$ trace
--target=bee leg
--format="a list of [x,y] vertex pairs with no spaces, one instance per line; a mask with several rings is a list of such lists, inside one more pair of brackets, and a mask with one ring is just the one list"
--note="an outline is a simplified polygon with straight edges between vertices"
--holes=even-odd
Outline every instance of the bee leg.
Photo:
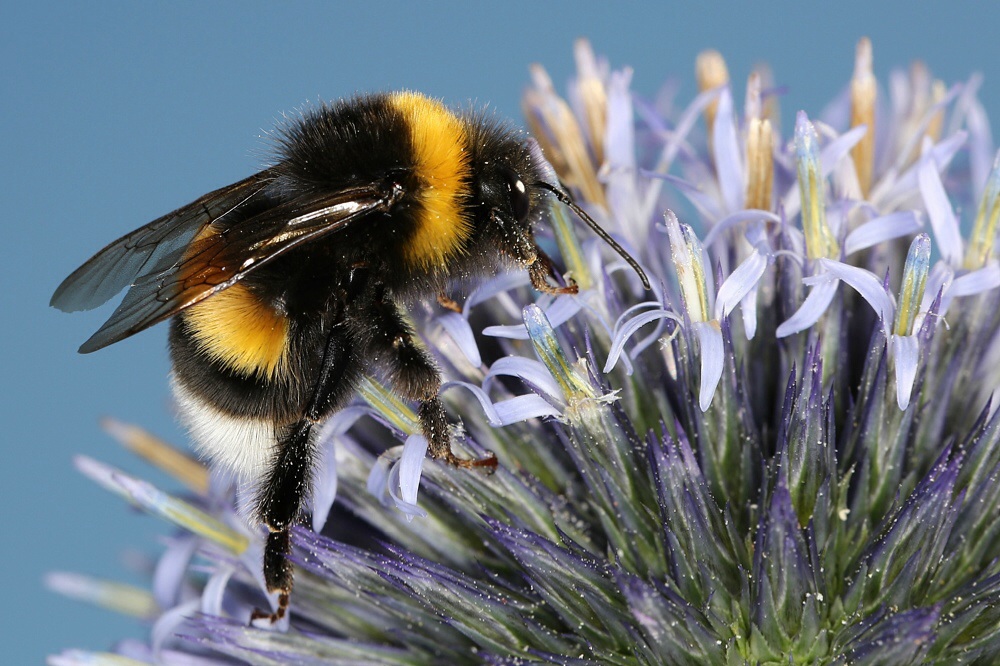
[[423,433],[428,442],[428,452],[431,457],[441,459],[455,466],[464,468],[479,467],[495,468],[498,462],[492,454],[485,458],[471,460],[459,457],[451,450],[451,432],[443,404],[438,396],[441,385],[440,373],[433,359],[418,341],[396,305],[391,299],[383,298],[376,302],[372,312],[366,312],[365,316],[374,317],[375,321],[368,320],[366,324],[370,330],[378,331],[378,336],[371,341],[373,355],[380,352],[387,357],[391,383],[395,389],[403,398],[420,401],[418,413]]
[[263,573],[268,592],[278,592],[278,606],[274,612],[255,610],[250,619],[268,618],[273,624],[284,617],[288,609],[293,582],[293,568],[287,557],[291,551],[290,530],[298,516],[302,504],[311,486],[311,477],[316,455],[316,446],[313,435],[318,428],[314,427],[333,411],[347,403],[353,394],[360,375],[359,364],[349,351],[341,328],[334,326],[328,339],[320,373],[303,418],[278,432],[277,452],[257,498],[256,507],[257,515],[269,530],[263,557]]
[[[551,258],[532,240],[528,238],[526,242],[528,246],[522,249],[520,253],[523,257],[522,262],[527,265],[532,286],[537,290],[543,293],[557,295],[578,293],[578,286],[570,277],[564,287],[557,284],[561,279]],[[553,282],[548,281],[550,277]]]
[[284,617],[288,609],[293,582],[293,570],[288,558],[291,549],[290,530],[296,519],[305,494],[309,486],[309,475],[315,455],[315,448],[310,436],[313,423],[309,420],[303,419],[279,435],[277,453],[257,499],[257,514],[269,530],[263,556],[263,573],[268,592],[278,592],[277,609],[272,613],[255,609],[250,621],[266,617],[273,623]]
[[442,291],[437,297],[437,302],[443,307],[454,312],[461,314],[463,311],[462,306],[455,300]]

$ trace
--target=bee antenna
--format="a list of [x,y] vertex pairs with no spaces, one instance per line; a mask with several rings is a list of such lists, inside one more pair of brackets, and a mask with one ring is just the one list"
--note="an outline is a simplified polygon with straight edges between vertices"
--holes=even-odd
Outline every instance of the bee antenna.
[[562,203],[566,205],[592,229],[595,233],[618,253],[633,269],[637,274],[646,290],[650,291],[651,287],[647,276],[636,260],[579,206],[573,202],[568,193],[553,185],[544,181],[537,181],[534,185],[551,193]]

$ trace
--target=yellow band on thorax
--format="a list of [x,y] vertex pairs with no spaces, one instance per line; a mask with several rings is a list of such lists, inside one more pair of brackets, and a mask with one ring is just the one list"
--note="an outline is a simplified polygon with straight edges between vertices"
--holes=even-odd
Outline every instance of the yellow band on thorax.
[[412,266],[431,271],[443,269],[454,254],[461,251],[472,230],[471,222],[466,218],[463,203],[470,195],[469,184],[471,176],[464,123],[440,102],[413,92],[401,92],[390,95],[390,103],[402,115],[410,129],[413,155],[415,159],[414,172],[421,187],[415,194],[420,207],[415,231],[404,251],[405,258]]

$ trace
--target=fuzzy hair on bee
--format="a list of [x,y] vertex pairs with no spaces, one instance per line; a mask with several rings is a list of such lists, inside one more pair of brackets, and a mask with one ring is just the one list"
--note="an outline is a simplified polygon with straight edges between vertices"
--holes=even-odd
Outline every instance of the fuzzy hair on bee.
[[544,293],[576,293],[573,282],[561,283],[550,260],[535,242],[534,228],[544,219],[548,197],[566,204],[632,265],[648,290],[648,280],[636,262],[570,200],[536,146],[520,132],[479,112],[456,113],[437,101],[412,91],[359,96],[309,110],[277,134],[278,157],[272,166],[237,183],[218,189],[112,242],[73,273],[57,289],[50,304],[67,312],[96,308],[127,287],[125,297],[106,323],[79,348],[89,354],[168,318],[172,390],[195,447],[214,464],[228,468],[255,491],[252,517],[268,528],[262,569],[268,590],[278,595],[274,609],[254,613],[275,622],[287,613],[293,579],[289,561],[290,531],[306,498],[317,456],[318,425],[349,403],[363,374],[377,368],[400,398],[415,402],[429,455],[459,467],[495,467],[495,457],[469,461],[452,452],[448,419],[439,395],[442,380],[437,365],[405,319],[406,304],[436,294],[444,304],[447,285],[511,267],[527,268],[533,286]]

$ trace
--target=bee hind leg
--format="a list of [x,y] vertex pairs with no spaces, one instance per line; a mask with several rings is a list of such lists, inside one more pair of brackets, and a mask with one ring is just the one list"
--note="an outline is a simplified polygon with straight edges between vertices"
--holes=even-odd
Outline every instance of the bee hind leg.
[[312,485],[311,475],[316,458],[315,426],[325,417],[348,402],[353,394],[360,376],[360,365],[348,348],[342,329],[334,325],[329,336],[318,378],[303,417],[297,422],[278,430],[276,453],[264,482],[257,493],[256,514],[269,530],[263,557],[263,572],[267,591],[278,594],[277,607],[273,612],[254,610],[250,621],[265,618],[275,623],[287,614],[293,582],[293,569],[288,557],[291,551],[290,531],[298,517],[302,505]]
[[288,609],[293,582],[293,570],[288,558],[291,551],[290,530],[297,517],[309,484],[309,476],[315,457],[315,446],[311,438],[312,422],[304,419],[279,435],[277,453],[256,501],[258,517],[269,529],[263,556],[263,575],[268,592],[278,593],[277,608],[272,612],[254,609],[250,622],[266,617],[272,624],[284,617]]

